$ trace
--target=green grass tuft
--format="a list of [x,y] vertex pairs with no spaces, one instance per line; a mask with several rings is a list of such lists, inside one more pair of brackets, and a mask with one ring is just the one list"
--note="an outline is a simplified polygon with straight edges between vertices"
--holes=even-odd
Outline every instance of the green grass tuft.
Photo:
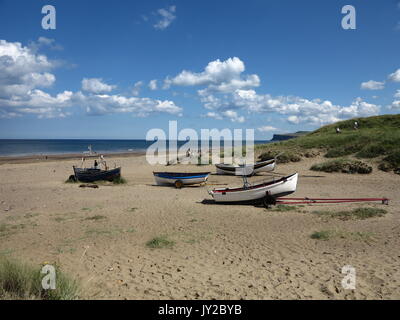
[[372,167],[363,162],[357,160],[345,159],[336,159],[313,165],[309,170],[317,171],[321,171],[329,173],[333,172],[337,172],[353,174],[355,173],[364,174],[368,174],[372,172]]
[[0,299],[11,300],[29,299],[30,300],[73,300],[78,298],[78,287],[77,283],[66,276],[61,272],[60,268],[56,267],[56,290],[44,290],[42,287],[42,280],[44,276],[41,272],[41,268],[28,265],[1,257],[0,258]]
[[18,225],[8,224],[2,223],[0,226],[0,237],[5,237],[14,234],[18,232],[18,230],[24,229],[27,226],[24,224],[16,224]]
[[368,232],[350,232],[334,230],[323,230],[325,231],[320,231],[312,233],[310,236],[313,239],[326,241],[331,239],[334,238],[346,239],[355,240],[362,240],[367,241],[374,240],[374,233]]
[[156,237],[146,243],[146,246],[150,248],[158,248],[156,249],[165,248],[171,248],[174,246],[175,242],[167,239],[165,236],[159,236],[161,237]]
[[97,221],[105,219],[107,219],[107,217],[102,215],[96,215],[94,216],[85,218],[84,220]]
[[266,152],[265,152],[260,155],[259,158],[260,161],[265,161],[277,157],[277,164],[282,163],[297,162],[301,161],[302,158],[300,154],[296,152],[288,151],[279,152],[278,150],[271,150]]
[[127,180],[122,177],[117,177],[119,178],[115,178],[112,182],[114,182],[112,183],[117,185],[122,184],[127,184]]
[[325,231],[314,232],[311,236],[312,239],[323,240],[329,240],[332,236],[332,232],[330,231],[325,230]]
[[338,147],[330,149],[325,155],[326,158],[336,158],[353,154],[361,149],[360,145],[354,144],[355,145],[352,144],[341,147]]
[[387,212],[387,211],[383,209],[373,208],[356,208],[356,209],[349,211],[315,211],[311,213],[324,217],[326,217],[335,218],[343,220],[362,220],[375,217],[380,217],[384,216]]
[[284,212],[297,210],[299,209],[295,206],[285,205],[280,204],[270,210],[268,211],[280,212]]
[[386,154],[387,150],[387,149],[384,145],[378,144],[370,144],[372,145],[368,145],[356,154],[356,157],[361,158],[365,158],[369,159],[379,157]]
[[400,150],[399,150],[395,152],[394,152],[383,159],[379,166],[379,169],[385,171],[389,171],[393,170],[395,173],[400,174]]

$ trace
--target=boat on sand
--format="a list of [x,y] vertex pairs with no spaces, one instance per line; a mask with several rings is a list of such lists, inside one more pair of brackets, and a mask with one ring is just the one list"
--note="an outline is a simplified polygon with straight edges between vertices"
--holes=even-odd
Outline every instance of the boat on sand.
[[115,179],[119,178],[121,175],[121,168],[117,168],[109,170],[104,170],[96,168],[78,168],[74,166],[73,168],[74,172],[74,176],[77,181],[86,182],[92,182],[104,180],[107,181],[112,181]]
[[215,202],[228,203],[253,202],[267,197],[273,199],[291,194],[296,191],[298,178],[298,173],[296,173],[279,179],[252,185],[248,184],[246,179],[243,187],[235,188],[219,188],[208,192],[213,198]]
[[217,164],[215,165],[217,169],[217,174],[222,175],[243,175],[250,176],[262,172],[270,172],[275,169],[276,161],[275,159],[269,159],[269,160],[258,162],[253,165],[244,165],[222,164]]
[[184,173],[180,172],[153,172],[157,185],[173,185],[177,188],[181,188],[185,185],[189,185],[200,184],[206,183],[211,172]]

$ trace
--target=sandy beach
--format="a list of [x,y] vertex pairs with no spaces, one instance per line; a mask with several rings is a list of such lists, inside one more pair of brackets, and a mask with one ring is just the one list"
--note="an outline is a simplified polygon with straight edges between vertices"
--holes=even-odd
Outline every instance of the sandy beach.
[[[321,157],[278,166],[275,174],[288,174],[296,172],[300,174],[296,197],[386,197],[392,199],[387,207],[379,203],[366,203],[323,205],[306,205],[291,211],[279,212],[249,205],[218,205],[201,203],[205,199],[211,199],[206,190],[223,185],[238,186],[242,183],[239,177],[211,175],[206,187],[187,187],[180,190],[154,185],[153,171],[216,171],[213,166],[178,165],[169,167],[148,165],[144,156],[116,156],[108,160],[110,165],[120,165],[127,185],[102,185],[97,189],[79,188],[79,184],[63,183],[72,172],[72,166],[81,163],[76,159],[1,160],[0,165],[0,226],[0,254],[36,265],[46,262],[59,265],[63,271],[80,282],[82,299],[400,299],[400,221],[399,176],[374,169],[371,175],[358,175],[318,173],[308,170],[312,164],[319,162]],[[363,220],[324,219],[311,212],[319,210],[348,210],[361,207],[375,207],[387,210],[387,215]],[[345,265],[352,265],[357,271],[356,290],[345,290],[341,284],[344,275],[340,272]],[[153,249],[146,246],[147,241],[162,235],[175,243],[171,248]],[[325,241],[311,238],[311,233],[322,230],[335,230],[341,235]],[[250,178],[251,182],[267,179],[267,175]]]

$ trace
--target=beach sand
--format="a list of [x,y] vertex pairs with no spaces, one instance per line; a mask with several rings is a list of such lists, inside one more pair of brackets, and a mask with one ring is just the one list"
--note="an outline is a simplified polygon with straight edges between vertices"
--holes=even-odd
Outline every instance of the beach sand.
[[[178,189],[155,186],[152,171],[215,171],[213,166],[149,166],[144,156],[109,158],[109,165],[120,165],[127,185],[100,185],[99,189],[79,188],[79,184],[63,183],[72,172],[72,165],[79,165],[79,161],[68,159],[52,159],[45,161],[2,161],[0,167],[0,223],[3,227],[0,236],[0,254],[33,264],[57,263],[63,271],[79,281],[82,299],[400,299],[400,176],[375,170],[371,175],[355,175],[318,173],[308,170],[313,163],[320,162],[321,158],[307,159],[295,164],[279,165],[276,171],[280,174],[300,173],[296,197],[387,197],[391,199],[389,206],[363,203],[327,205],[306,205],[296,210],[281,212],[253,206],[203,204],[203,199],[211,199],[206,190],[221,185],[239,186],[242,182],[239,177],[211,175],[207,186]],[[347,210],[360,207],[383,208],[389,212],[384,216],[361,220],[325,219],[311,213],[317,210]],[[346,264],[356,268],[356,290],[345,290],[341,284],[344,275],[341,271]],[[160,236],[175,242],[171,248],[153,249],[146,246],[147,241]],[[310,238],[312,232],[335,229],[339,235],[325,241]],[[249,181],[257,181],[268,177],[258,176]]]

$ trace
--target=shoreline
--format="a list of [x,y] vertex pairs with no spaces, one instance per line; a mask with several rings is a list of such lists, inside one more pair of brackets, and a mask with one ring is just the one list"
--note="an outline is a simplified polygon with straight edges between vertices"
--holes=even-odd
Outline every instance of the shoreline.
[[[50,162],[68,160],[81,160],[82,158],[91,159],[96,159],[102,155],[105,157],[110,159],[115,158],[124,158],[146,156],[146,150],[135,150],[137,151],[119,152],[112,152],[106,153],[98,152],[92,155],[79,153],[46,154],[42,153],[40,154],[22,155],[18,155],[0,156],[0,165],[9,164],[20,164],[31,163]],[[223,152],[224,148],[220,147],[215,149],[211,148],[209,150],[210,152],[216,150],[219,152]],[[178,155],[184,155],[184,153],[178,151]],[[167,155],[169,153],[166,151]]]
[[126,152],[104,153],[100,153],[93,155],[88,155],[76,153],[56,154],[48,154],[50,155],[42,154],[27,155],[15,156],[0,156],[0,165],[7,164],[23,164],[28,163],[49,162],[67,160],[79,160],[84,157],[87,159],[93,159],[97,158],[102,155],[108,158],[116,158],[137,157],[145,155],[147,153],[144,151],[134,151],[130,152]]

